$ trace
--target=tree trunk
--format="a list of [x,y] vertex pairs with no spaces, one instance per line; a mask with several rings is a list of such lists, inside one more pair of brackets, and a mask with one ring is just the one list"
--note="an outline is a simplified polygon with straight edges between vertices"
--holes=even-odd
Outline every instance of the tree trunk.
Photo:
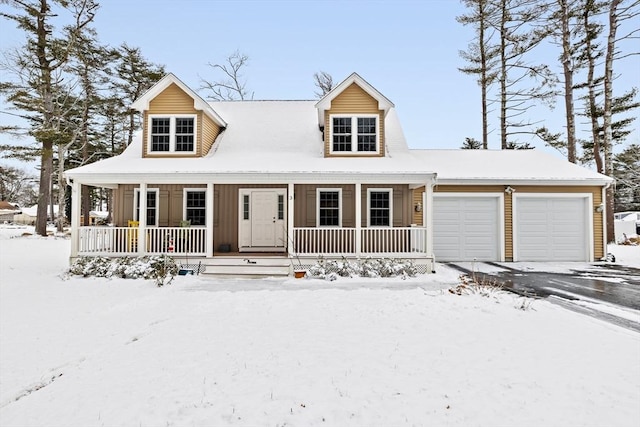
[[570,21],[568,0],[559,0],[559,4],[561,8],[562,42],[562,60],[564,79],[564,87],[565,109],[567,132],[567,153],[568,161],[572,163],[576,163],[575,117],[574,112],[573,87],[573,74],[571,48],[571,34],[569,22]]
[[484,150],[488,149],[488,126],[487,90],[488,81],[487,74],[487,61],[485,39],[485,30],[486,22],[484,17],[485,13],[484,2],[481,1],[478,3],[480,20],[479,25],[479,46],[481,61],[481,85],[482,107],[482,145]]
[[507,92],[507,82],[506,37],[506,22],[508,18],[507,7],[506,1],[502,0],[501,5],[500,41],[500,92],[500,119],[501,141],[501,149],[507,149]]
[[[615,44],[618,22],[617,9],[622,0],[612,0],[609,9],[609,32],[607,40],[607,48],[605,61],[604,92],[603,129],[604,130],[603,141],[604,163],[604,171],[607,176],[613,176],[612,146],[613,142],[612,133],[613,75],[613,62],[615,51]],[[613,185],[606,190],[606,198],[607,242],[613,242],[615,238],[614,229],[614,212],[615,204]]]
[[40,90],[44,105],[43,123],[41,125],[42,134],[41,138],[42,144],[39,192],[35,232],[39,235],[46,236],[47,216],[47,209],[49,204],[50,196],[51,176],[53,168],[53,144],[50,133],[51,127],[53,104],[51,89],[51,75],[50,62],[46,54],[48,33],[46,23],[46,19],[49,12],[49,8],[46,0],[40,0],[40,9],[37,15],[37,27],[36,31],[37,37],[37,55],[40,74],[41,85]]
[[39,191],[35,229],[35,233],[42,236],[47,236],[47,226],[48,208],[50,196],[51,173],[53,164],[52,159],[52,143],[47,141],[43,141],[43,145],[41,157],[40,177],[39,186]]
[[597,172],[604,174],[604,170],[601,152],[600,135],[598,131],[599,125],[598,120],[596,96],[595,67],[595,61],[593,49],[592,39],[589,33],[589,28],[590,24],[589,19],[592,12],[591,8],[585,8],[583,23],[586,35],[586,41],[585,46],[588,63],[587,83],[588,87],[588,106],[591,125],[591,130],[593,142],[593,154],[596,165]]

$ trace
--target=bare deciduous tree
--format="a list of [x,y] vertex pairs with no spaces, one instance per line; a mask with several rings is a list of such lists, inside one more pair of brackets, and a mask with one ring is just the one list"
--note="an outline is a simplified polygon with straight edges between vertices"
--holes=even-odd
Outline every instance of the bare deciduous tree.
[[217,72],[223,74],[220,80],[211,81],[201,78],[201,84],[200,89],[209,92],[209,98],[216,100],[242,100],[253,99],[253,93],[250,94],[246,88],[246,81],[242,75],[242,70],[248,65],[249,57],[238,50],[228,56],[223,64],[218,64],[208,63],[207,65],[211,67]]
[[328,73],[324,71],[320,71],[313,74],[314,80],[314,85],[320,90],[313,93],[319,98],[321,98],[333,89],[334,84],[332,76]]

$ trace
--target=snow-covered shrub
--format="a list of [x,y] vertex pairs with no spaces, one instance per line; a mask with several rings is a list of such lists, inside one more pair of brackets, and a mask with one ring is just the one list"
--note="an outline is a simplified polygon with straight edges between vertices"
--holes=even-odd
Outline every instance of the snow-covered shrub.
[[494,278],[488,278],[485,276],[480,277],[475,274],[470,275],[460,275],[461,284],[449,289],[449,292],[458,295],[462,295],[475,294],[487,297],[493,296],[497,293],[503,291],[503,286]]
[[76,275],[102,277],[115,277],[135,279],[141,278],[155,281],[158,286],[169,284],[178,273],[178,267],[174,259],[165,255],[158,256],[126,257],[116,258],[94,257],[80,257],[76,259],[69,269],[69,274]]
[[410,261],[398,259],[384,258],[380,259],[372,258],[357,259],[354,261],[350,261],[344,257],[340,260],[327,260],[320,256],[317,262],[309,269],[308,274],[310,277],[331,280],[335,280],[337,276],[344,277],[366,277],[370,278],[385,277],[394,277],[398,276],[407,277],[413,277],[417,275],[417,269]]

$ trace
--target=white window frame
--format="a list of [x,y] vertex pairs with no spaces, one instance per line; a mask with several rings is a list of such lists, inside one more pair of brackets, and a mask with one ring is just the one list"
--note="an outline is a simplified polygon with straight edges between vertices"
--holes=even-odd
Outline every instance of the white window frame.
[[[155,212],[156,224],[152,225],[146,224],[148,228],[149,227],[159,227],[159,207],[160,203],[159,192],[159,188],[147,188],[147,194],[154,192],[156,196],[156,203]],[[135,201],[139,199],[140,195],[140,191],[139,187],[134,189],[133,212],[133,216],[132,216],[135,221],[139,221],[139,217],[138,215],[139,211],[136,207],[140,205]],[[145,206],[145,216],[148,209],[148,206]]]
[[204,193],[205,197],[205,224],[199,225],[192,225],[192,227],[205,228],[207,223],[208,216],[208,212],[206,202],[206,188],[183,188],[183,213],[182,218],[185,222],[187,219],[187,192],[195,192]]
[[[354,155],[361,156],[380,154],[380,116],[376,114],[331,114],[329,122],[330,126],[329,135],[329,145],[330,153],[333,154]],[[357,119],[360,118],[376,118],[376,151],[358,151],[358,126]],[[351,118],[351,151],[335,151],[333,148],[333,137],[334,133],[333,118]]]
[[[147,139],[147,152],[150,154],[165,154],[188,155],[196,154],[198,129],[197,116],[196,114],[148,114]],[[152,127],[153,119],[170,119],[169,151],[152,151]],[[176,119],[183,119],[193,119],[194,126],[193,135],[194,142],[193,145],[193,150],[189,151],[176,151]]]
[[316,188],[316,227],[320,228],[331,227],[336,227],[334,226],[320,225],[320,194],[326,192],[338,192],[338,223],[337,227],[341,227],[342,227],[343,206],[342,199],[342,188]]
[[[393,228],[393,188],[367,188],[367,206],[366,210],[367,216],[367,228]],[[389,226],[371,226],[371,192],[387,192],[389,195]]]

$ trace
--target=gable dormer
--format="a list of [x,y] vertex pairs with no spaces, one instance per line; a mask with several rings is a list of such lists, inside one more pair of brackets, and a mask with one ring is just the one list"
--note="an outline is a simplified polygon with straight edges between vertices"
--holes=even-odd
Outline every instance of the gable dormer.
[[316,106],[318,110],[319,124],[324,130],[324,157],[385,157],[385,134],[384,119],[387,112],[395,105],[355,72],[319,100]]
[[170,73],[160,80],[141,97],[132,104],[132,108],[143,113],[143,157],[202,157],[208,153],[217,137],[226,126],[225,121],[213,110],[209,104],[174,75]]

